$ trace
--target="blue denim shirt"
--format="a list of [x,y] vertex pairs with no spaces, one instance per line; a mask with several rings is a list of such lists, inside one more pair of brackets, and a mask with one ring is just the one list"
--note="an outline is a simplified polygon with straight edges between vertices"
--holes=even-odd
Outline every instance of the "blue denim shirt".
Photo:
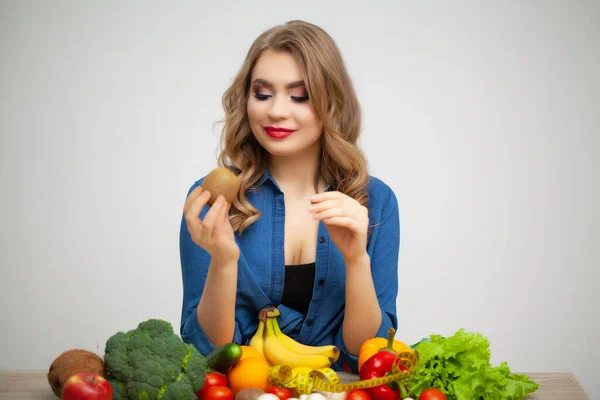
[[[306,316],[281,304],[285,274],[284,241],[285,212],[284,195],[268,170],[259,181],[257,190],[248,194],[247,198],[262,214],[261,218],[249,226],[242,234],[236,233],[235,238],[241,253],[238,265],[238,274],[234,337],[232,341],[239,344],[247,344],[257,329],[259,310],[269,306],[276,306],[282,314],[277,318],[282,331],[299,342],[310,345],[336,344],[341,350],[340,359],[331,367],[335,370],[343,370],[343,363],[353,372],[357,372],[357,357],[349,353],[342,339],[342,326],[345,304],[345,265],[341,253],[331,240],[323,223],[319,221],[316,260],[316,267],[313,296]],[[379,179],[372,177],[368,186],[370,229],[367,248],[371,261],[371,268],[375,288],[382,314],[382,321],[376,336],[386,337],[389,326],[397,329],[396,300],[398,289],[398,265],[400,233],[398,203],[394,192]],[[183,299],[180,330],[182,341],[193,344],[204,356],[215,348],[198,323],[196,310],[205,284],[211,256],[191,240],[185,221],[182,216],[180,232],[180,251],[183,288]],[[203,183],[203,178],[193,184],[188,193]],[[209,207],[205,207],[199,217],[203,218]]]

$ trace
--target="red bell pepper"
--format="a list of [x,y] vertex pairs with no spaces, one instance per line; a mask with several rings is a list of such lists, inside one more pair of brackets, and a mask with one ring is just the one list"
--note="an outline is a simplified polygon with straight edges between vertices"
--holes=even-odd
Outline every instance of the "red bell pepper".
[[[375,354],[365,361],[359,372],[360,380],[368,380],[383,377],[392,373],[392,368],[397,355],[393,348],[395,330],[391,327],[388,331],[388,339],[387,346],[381,349]],[[395,382],[391,384],[385,384],[375,387],[366,389],[373,400],[398,400],[402,398],[405,392],[404,385],[401,385],[402,394],[396,389],[398,386]],[[403,366],[399,366],[402,371],[407,369]]]

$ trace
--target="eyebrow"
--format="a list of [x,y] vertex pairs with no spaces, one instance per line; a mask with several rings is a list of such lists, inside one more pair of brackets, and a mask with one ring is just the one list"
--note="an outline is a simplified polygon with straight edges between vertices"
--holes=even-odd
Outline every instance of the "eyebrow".
[[[269,88],[270,88],[274,87],[272,83],[266,80],[259,78],[258,78],[253,81],[253,84],[259,84]],[[299,80],[299,81],[292,82],[286,85],[286,89],[292,89],[297,87],[306,86],[304,81],[303,80]]]

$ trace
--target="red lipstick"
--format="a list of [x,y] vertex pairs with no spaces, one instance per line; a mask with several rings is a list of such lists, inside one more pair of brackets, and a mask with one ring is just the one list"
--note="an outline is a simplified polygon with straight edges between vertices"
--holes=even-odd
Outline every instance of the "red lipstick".
[[287,137],[291,135],[295,130],[280,127],[266,126],[264,128],[267,134],[272,137],[275,138],[279,139]]

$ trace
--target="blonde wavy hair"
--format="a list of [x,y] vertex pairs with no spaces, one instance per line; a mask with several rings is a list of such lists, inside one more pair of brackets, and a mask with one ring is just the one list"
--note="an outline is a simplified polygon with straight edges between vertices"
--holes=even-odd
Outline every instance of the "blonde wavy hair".
[[260,213],[247,199],[246,194],[255,189],[258,181],[267,168],[269,156],[255,138],[251,130],[246,108],[250,89],[252,71],[262,52],[267,49],[289,52],[296,60],[301,68],[309,98],[316,114],[323,124],[323,133],[321,137],[321,159],[319,175],[324,182],[366,206],[368,199],[367,186],[369,179],[366,158],[357,145],[361,127],[361,112],[355,91],[339,50],[332,38],[321,28],[310,23],[295,20],[272,28],[262,33],[251,46],[242,67],[222,97],[222,103],[225,113],[220,141],[219,166],[230,168],[237,173],[241,183],[238,196],[231,205],[230,220],[234,230],[242,232],[260,217]]

